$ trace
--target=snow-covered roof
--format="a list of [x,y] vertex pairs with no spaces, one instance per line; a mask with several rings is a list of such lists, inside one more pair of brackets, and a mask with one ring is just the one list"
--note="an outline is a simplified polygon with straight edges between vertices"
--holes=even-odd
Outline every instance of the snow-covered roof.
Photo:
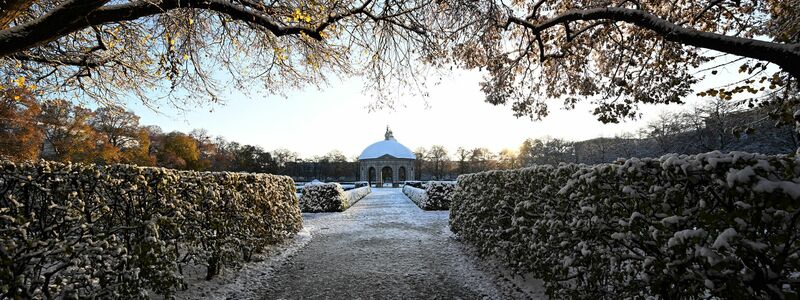
[[360,160],[367,159],[376,159],[388,155],[395,158],[408,159],[415,159],[416,157],[414,153],[408,148],[396,141],[393,136],[391,130],[387,128],[387,132],[385,136],[385,140],[374,143],[363,150],[358,159]]

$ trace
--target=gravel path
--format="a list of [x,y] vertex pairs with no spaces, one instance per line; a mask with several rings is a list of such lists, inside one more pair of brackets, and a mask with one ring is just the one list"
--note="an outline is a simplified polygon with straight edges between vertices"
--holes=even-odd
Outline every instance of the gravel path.
[[274,270],[265,282],[260,293],[266,299],[328,298],[333,299],[407,299],[411,298],[442,299],[500,299],[543,298],[540,287],[534,282],[529,281],[511,280],[499,270],[492,270],[489,264],[475,258],[468,249],[458,242],[448,228],[448,212],[425,212],[412,203],[399,189],[374,189],[372,193],[343,213],[328,213],[304,214],[305,226],[313,238],[306,245]]

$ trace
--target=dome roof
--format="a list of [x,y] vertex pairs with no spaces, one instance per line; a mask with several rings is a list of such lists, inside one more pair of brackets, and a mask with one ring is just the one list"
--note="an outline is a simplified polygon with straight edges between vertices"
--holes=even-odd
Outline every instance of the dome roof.
[[387,131],[385,135],[385,140],[374,143],[363,150],[358,159],[360,160],[367,159],[376,159],[388,155],[395,158],[408,159],[416,159],[415,154],[408,148],[396,141],[393,136],[391,131],[387,126]]

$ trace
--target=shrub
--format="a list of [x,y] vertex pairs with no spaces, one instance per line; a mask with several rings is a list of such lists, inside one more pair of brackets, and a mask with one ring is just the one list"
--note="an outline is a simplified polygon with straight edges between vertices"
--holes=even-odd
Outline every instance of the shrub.
[[451,197],[456,185],[454,182],[447,182],[431,181],[427,183],[425,190],[427,195],[427,203],[422,208],[426,210],[448,210],[450,206]]
[[425,210],[445,210],[449,209],[451,195],[455,187],[455,184],[451,182],[440,182],[432,181],[425,184],[425,189],[417,188],[411,185],[407,184],[403,187],[403,192],[416,204],[421,208]]
[[415,204],[421,208],[423,207],[424,203],[426,203],[428,198],[426,193],[424,189],[414,187],[410,185],[406,184],[402,189],[403,193],[411,199]]
[[582,165],[540,166],[517,170],[485,172],[460,176],[451,207],[450,223],[452,230],[485,255],[494,255],[516,271],[529,272],[545,281],[548,295],[555,298],[641,298],[651,296],[663,298],[703,298],[710,295],[723,298],[773,298],[796,297],[800,287],[796,278],[800,268],[800,164],[794,157],[712,152],[698,155],[669,155],[656,159],[630,159],[614,163],[589,166]]
[[303,212],[340,212],[345,210],[372,191],[369,187],[361,187],[345,192],[339,183],[316,183],[314,184],[308,184],[303,188],[303,192],[300,198],[300,207]]
[[404,184],[404,186],[409,186],[422,189],[424,188],[424,182],[420,181],[405,181]]
[[365,187],[369,187],[369,182],[365,181],[358,181],[354,182],[354,187],[356,188]]
[[148,298],[148,291],[166,295],[183,286],[182,268],[190,264],[207,265],[207,277],[213,277],[224,266],[236,266],[264,248],[296,233],[303,225],[292,180],[288,177],[262,174],[208,173],[120,165],[102,166],[43,162],[21,164],[0,161],[0,189],[3,193],[0,208],[0,298]]
[[368,186],[364,186],[352,189],[345,192],[349,205],[350,206],[351,206],[366,196],[371,193],[371,188]]

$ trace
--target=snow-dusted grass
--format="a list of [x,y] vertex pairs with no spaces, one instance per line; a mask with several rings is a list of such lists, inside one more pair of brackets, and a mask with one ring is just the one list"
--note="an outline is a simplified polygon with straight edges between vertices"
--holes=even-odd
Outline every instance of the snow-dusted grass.
[[451,182],[442,182],[432,181],[425,184],[425,188],[423,189],[415,187],[409,184],[404,185],[403,192],[407,196],[416,204],[421,208],[425,210],[445,210],[449,209],[451,195],[455,187],[455,183]]
[[549,295],[554,298],[635,298],[653,296],[664,298],[702,298],[710,295],[723,298],[771,298],[796,297],[800,286],[791,276],[800,270],[800,163],[794,157],[712,152],[698,155],[669,155],[654,159],[630,159],[614,163],[589,166],[583,165],[538,166],[517,170],[485,172],[460,176],[451,207],[450,222],[452,230],[484,255],[491,255],[500,259],[508,266],[522,273],[530,272],[544,280]]
[[260,174],[195,172],[121,165],[103,166],[42,162],[18,164],[0,161],[0,188],[3,192],[0,204],[0,298],[148,298],[150,293],[169,295],[184,285],[182,270],[198,265],[205,266],[205,277],[212,278],[226,266],[237,267],[270,245],[280,242],[300,230],[302,222],[293,182],[289,177]]
[[371,192],[370,187],[361,187],[345,191],[339,183],[315,183],[304,186],[300,199],[300,207],[303,212],[340,212],[345,210],[353,204]]

